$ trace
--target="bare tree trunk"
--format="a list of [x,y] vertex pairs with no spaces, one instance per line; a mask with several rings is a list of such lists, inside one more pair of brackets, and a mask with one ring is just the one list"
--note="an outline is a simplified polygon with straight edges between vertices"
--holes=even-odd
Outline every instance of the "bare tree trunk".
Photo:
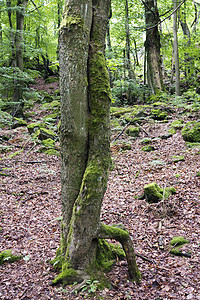
[[[98,269],[101,246],[100,238],[104,238],[103,233],[108,238],[113,238],[113,229],[117,236],[121,234],[125,238],[121,240],[127,248],[127,231],[113,228],[109,225],[105,228],[100,222],[100,214],[103,196],[106,190],[110,159],[109,110],[111,97],[108,74],[105,59],[105,40],[110,4],[110,0],[69,0],[65,2],[64,15],[60,31],[60,74],[61,96],[61,174],[62,194],[62,211],[63,215],[61,241],[54,263],[61,267],[61,272],[52,283],[55,284],[61,282],[65,284],[76,281],[82,281]],[[139,281],[140,276],[138,269],[131,275],[136,274],[134,280]],[[134,253],[132,243],[130,253]]]
[[175,12],[174,11],[173,18],[173,26],[174,44],[174,51],[175,69],[175,91],[177,96],[181,95],[180,94],[180,78],[179,61],[178,43],[177,28],[177,11],[176,9],[178,5],[178,1],[177,0],[173,0],[173,4]]
[[135,77],[132,67],[131,63],[130,54],[130,37],[129,20],[129,13],[128,0],[125,0],[125,22],[126,40],[126,66],[128,73],[128,78],[129,82],[128,83],[127,100],[129,104],[132,104],[131,90],[130,80],[133,80]]
[[145,12],[146,34],[146,38],[145,47],[147,55],[147,79],[148,85],[151,90],[151,92],[155,94],[158,90],[164,90],[163,81],[161,66],[162,62],[161,63],[160,47],[161,49],[159,30],[158,32],[159,15],[157,5],[157,1],[153,0],[146,0],[145,3]]

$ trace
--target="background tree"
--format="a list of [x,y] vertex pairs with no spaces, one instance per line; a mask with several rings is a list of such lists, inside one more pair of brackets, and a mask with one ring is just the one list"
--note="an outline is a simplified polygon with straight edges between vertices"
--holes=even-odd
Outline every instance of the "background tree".
[[102,262],[102,252],[105,259],[112,256],[107,243],[99,240],[106,238],[115,239],[122,243],[128,261],[130,277],[138,282],[140,278],[140,274],[137,268],[132,241],[127,231],[113,226],[106,226],[100,222],[100,215],[102,200],[106,189],[110,156],[109,129],[109,112],[111,93],[110,95],[109,79],[104,56],[105,39],[110,8],[110,0],[105,1],[99,0],[70,0],[65,2],[64,15],[61,25],[60,36],[61,118],[61,168],[62,202],[63,219],[62,223],[61,244],[54,262],[62,268],[61,272],[52,284],[60,282],[68,283],[83,280],[95,272]]
[[161,59],[160,50],[161,46],[160,41],[160,35],[158,29],[158,25],[160,20],[157,5],[157,1],[153,0],[147,0],[144,2],[145,8],[145,15],[146,35],[145,48],[147,64],[147,79],[148,85],[152,93],[154,94],[159,90],[163,90],[163,82],[161,66]]
[[177,7],[178,2],[175,0],[173,0],[174,13],[173,16],[173,28],[174,42],[173,47],[174,45],[174,51],[175,69],[175,87],[176,95],[179,96],[180,94],[180,78],[179,61],[179,57],[178,44],[177,27]]

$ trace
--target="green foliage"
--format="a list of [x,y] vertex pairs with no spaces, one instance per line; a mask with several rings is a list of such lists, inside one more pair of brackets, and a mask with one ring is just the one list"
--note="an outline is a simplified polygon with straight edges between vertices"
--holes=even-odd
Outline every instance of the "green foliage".
[[91,281],[93,280],[87,280],[84,285],[81,286],[80,291],[82,292],[86,292],[90,294],[90,295],[95,293],[98,289],[99,281],[97,280]]
[[7,262],[7,263],[11,263],[19,260],[23,257],[21,256],[13,255],[11,252],[10,248],[9,250],[5,250],[0,253],[0,265],[1,265]]
[[150,152],[155,150],[154,146],[148,145],[146,146],[144,146],[140,149],[145,152]]
[[112,92],[112,100],[115,104],[117,106],[122,106],[128,104],[130,104],[129,105],[134,103],[137,101],[142,101],[144,96],[149,94],[149,91],[147,87],[136,82],[137,81],[130,80],[126,80],[124,83],[122,80],[118,80],[113,83]]

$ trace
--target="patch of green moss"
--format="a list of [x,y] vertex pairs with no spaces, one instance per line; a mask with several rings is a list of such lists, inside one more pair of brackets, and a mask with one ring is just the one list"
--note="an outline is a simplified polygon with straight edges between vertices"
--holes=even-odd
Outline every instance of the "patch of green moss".
[[185,161],[185,160],[184,156],[180,155],[182,156],[172,156],[173,162]]
[[79,16],[75,15],[75,14],[72,16],[66,16],[64,13],[63,18],[61,24],[61,28],[65,28],[70,29],[74,26],[77,26],[83,28],[84,24],[84,19]]
[[113,238],[117,237],[118,238],[120,237],[121,239],[126,238],[129,236],[129,233],[125,230],[118,227],[120,226],[116,225],[111,226],[103,224],[102,225],[102,233],[104,233],[109,236],[113,236]]
[[200,177],[200,171],[196,173],[196,177]]
[[[144,198],[145,198],[147,202],[154,203],[158,202],[163,199],[163,196],[165,199],[167,198],[172,194],[176,193],[176,191],[174,187],[165,188],[165,191],[164,189],[160,187],[154,182],[155,183],[151,183],[144,186]],[[164,196],[163,195],[164,192]]]
[[140,143],[143,144],[147,144],[151,143],[152,139],[150,138],[144,138],[140,140]]
[[27,126],[28,131],[30,134],[35,133],[38,129],[43,128],[44,128],[44,124],[40,123],[42,122],[38,122],[36,123],[32,123]]
[[176,236],[178,237],[172,237],[174,238],[170,241],[170,245],[174,246],[175,245],[180,246],[181,245],[185,245],[183,244],[189,243],[189,241],[185,239],[185,238],[181,236]]
[[176,120],[172,122],[170,126],[173,127],[171,128],[179,129],[183,128],[184,124],[184,121],[181,119],[177,120]]
[[25,120],[18,118],[15,117],[13,120],[12,128],[14,129],[20,127],[27,126],[27,122]]
[[163,111],[160,109],[152,109],[151,112],[151,117],[156,120],[163,120],[168,116],[167,112]]
[[60,152],[58,150],[54,149],[47,149],[49,150],[45,150],[44,153],[48,155],[53,155],[59,157],[60,157]]
[[126,133],[130,136],[134,137],[138,137],[140,132],[140,128],[138,127],[133,126],[129,126],[127,130],[126,129]]
[[50,148],[54,148],[55,146],[55,141],[50,138],[46,139],[42,141],[41,140],[41,144],[46,148],[49,149]]
[[57,137],[56,133],[49,129],[44,128],[40,128],[39,133],[37,137],[39,138],[37,139],[44,140],[49,139],[58,140],[58,135]]
[[45,79],[45,83],[50,84],[58,81],[60,79],[57,77],[49,77]]
[[52,110],[56,111],[55,110],[59,111],[60,109],[60,101],[56,100],[53,101],[49,103],[46,103],[41,106],[41,109],[48,110]]
[[9,250],[5,250],[0,253],[0,265],[2,265],[2,264],[7,262],[10,263],[15,262],[21,259],[23,257],[21,256],[13,255],[11,252],[10,248]]
[[111,125],[113,128],[114,129],[118,129],[118,130],[123,128],[121,127],[123,126],[121,126],[119,121],[117,119],[113,119],[112,121],[111,119]]
[[186,142],[186,146],[189,148],[196,148],[200,147],[200,142],[192,142],[194,143],[190,142]]
[[158,101],[156,102],[155,102],[151,105],[156,106],[166,106],[168,105],[164,102]]
[[173,249],[170,250],[170,253],[178,256],[182,256],[184,254],[181,251],[182,247],[186,244],[190,242],[184,238],[185,237],[179,236],[177,237],[173,237],[172,241],[171,239],[170,245],[174,246]]
[[176,133],[176,129],[174,128],[170,128],[168,131],[169,134],[172,135]]
[[123,108],[115,107],[111,107],[110,110],[111,115],[117,118],[118,118],[127,113],[131,113],[133,110],[133,108],[125,108],[121,107]]
[[154,146],[150,145],[146,145],[148,146],[143,146],[141,149],[141,150],[146,152],[150,152],[155,150]]
[[76,270],[72,268],[69,267],[68,263],[64,263],[62,266],[62,272],[52,281],[52,285],[55,285],[59,283],[63,283],[63,285],[70,284],[76,282],[78,279],[78,274]]
[[181,132],[184,140],[190,142],[200,142],[200,122],[192,121],[190,122],[188,122],[183,128]]

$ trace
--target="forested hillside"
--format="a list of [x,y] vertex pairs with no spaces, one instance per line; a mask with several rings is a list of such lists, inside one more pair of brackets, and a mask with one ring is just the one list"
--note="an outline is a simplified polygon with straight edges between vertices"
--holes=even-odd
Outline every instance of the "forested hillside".
[[[7,1],[1,0],[0,5],[0,204],[0,299],[195,299],[199,299],[200,289],[200,243],[199,239],[200,221],[200,91],[199,87],[200,75],[199,21],[200,5],[199,1],[144,1],[112,0],[106,29],[96,25],[99,9],[97,2],[103,7],[101,0],[95,1],[70,0],[65,3],[61,0],[36,1],[24,0]],[[102,173],[106,182],[106,171],[95,171],[94,157],[104,156],[101,140],[107,146],[109,139],[111,158],[106,193],[102,187],[102,206],[100,216],[101,223],[116,228],[115,233],[98,233],[94,240],[108,241],[112,244],[101,243],[102,249],[106,245],[109,255],[104,254],[102,265],[97,264],[98,271],[89,277],[84,275],[82,284],[78,284],[77,275],[67,282],[63,276],[65,269],[61,251],[63,247],[66,258],[71,248],[63,243],[65,212],[63,205],[64,190],[70,188],[72,192],[78,187],[64,186],[63,160],[70,167],[63,140],[75,138],[66,131],[81,109],[93,116],[86,123],[90,133],[85,133],[87,142],[85,146],[78,141],[76,145],[86,148],[91,169],[98,173],[96,189],[99,193]],[[123,239],[118,234],[129,234],[133,245],[141,278],[137,284],[131,280],[130,265]],[[74,119],[70,116],[63,117],[66,86],[68,98],[80,95],[75,83],[79,79],[83,91],[82,98],[90,96],[88,109],[81,101],[66,111],[74,113]],[[79,30],[84,32],[83,41],[89,36],[88,57],[85,66],[70,67],[70,63],[77,58],[84,62],[82,51],[86,44],[77,45],[75,33]],[[106,81],[102,90],[95,90],[96,78],[100,81],[106,79],[107,73],[103,66],[104,46],[98,46],[105,36],[96,37],[95,30],[106,32],[105,54],[111,92]],[[73,210],[82,205],[85,193],[92,188],[88,183],[86,167],[81,190],[82,197]],[[104,102],[104,95],[110,100],[110,128],[107,115],[100,110],[101,96]],[[76,3],[86,20],[84,26],[67,7]],[[90,36],[86,29],[89,24],[90,13],[83,13],[85,3],[93,3],[93,18]],[[69,91],[63,68],[65,60],[69,63],[66,68],[71,79]],[[74,42],[63,45],[63,27]],[[74,166],[71,175],[74,182],[75,158],[69,156]],[[96,52],[99,56],[95,74],[94,64]],[[65,243],[71,243],[72,229],[69,234]],[[84,70],[88,78],[81,79]],[[102,122],[99,132],[97,122]],[[71,218],[71,227],[74,220],[74,214]],[[67,266],[66,271],[75,269]],[[89,215],[86,224],[91,222]],[[102,109],[107,109],[106,103]]]

